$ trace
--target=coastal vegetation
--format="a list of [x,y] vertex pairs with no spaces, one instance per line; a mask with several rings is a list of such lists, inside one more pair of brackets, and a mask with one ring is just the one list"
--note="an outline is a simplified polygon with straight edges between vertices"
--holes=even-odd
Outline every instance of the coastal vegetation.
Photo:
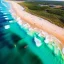
[[[18,4],[23,5],[21,6],[25,7],[25,10],[30,13],[36,15],[49,21],[54,24],[56,24],[56,25],[61,27],[64,28],[64,9],[63,8],[59,6],[58,8],[56,7],[55,6],[55,5],[50,4],[52,5],[48,4],[43,4],[42,2],[38,3],[40,2],[23,2]],[[63,6],[62,4],[61,6]]]

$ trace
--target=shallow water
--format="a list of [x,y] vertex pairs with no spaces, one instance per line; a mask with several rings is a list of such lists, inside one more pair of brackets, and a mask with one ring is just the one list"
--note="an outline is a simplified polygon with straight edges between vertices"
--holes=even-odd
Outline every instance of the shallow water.
[[[2,5],[3,6],[0,6],[1,7],[0,14],[0,64],[64,64],[64,59],[62,57],[62,53],[61,55],[60,50],[58,54],[58,55],[54,53],[54,49],[55,51],[54,47],[53,49],[50,49],[48,45],[44,42],[45,38],[43,37],[39,37],[37,33],[38,32],[33,32],[32,35],[28,29],[28,31],[23,27],[21,26],[23,25],[19,26],[20,25],[16,22],[18,21],[14,19],[11,14],[8,10],[8,8],[6,8],[6,7]],[[34,41],[34,37],[35,37],[41,41],[42,45],[38,47],[37,45],[36,47],[36,42]],[[8,16],[6,18],[2,17],[4,16]],[[13,21],[11,23],[8,21]],[[7,4],[6,6],[8,6]],[[1,12],[2,11],[4,12]],[[7,14],[4,14],[5,13]],[[6,19],[7,18],[9,19]]]

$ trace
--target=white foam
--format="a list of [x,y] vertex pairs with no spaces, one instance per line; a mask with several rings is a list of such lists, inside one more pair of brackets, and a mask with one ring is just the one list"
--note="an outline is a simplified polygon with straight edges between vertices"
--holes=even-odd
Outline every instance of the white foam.
[[2,17],[6,17],[8,16],[4,16]]
[[10,18],[5,18],[7,20]]
[[45,39],[44,41],[45,43],[49,43],[49,39]]
[[63,47],[62,52],[64,55],[64,49]]
[[35,41],[37,47],[40,47],[42,44],[40,40],[38,38],[34,37],[34,41]]
[[5,25],[4,27],[5,29],[9,29],[10,27],[10,25]]
[[11,23],[14,21],[9,21]]
[[9,14],[7,13],[2,13],[5,14]]

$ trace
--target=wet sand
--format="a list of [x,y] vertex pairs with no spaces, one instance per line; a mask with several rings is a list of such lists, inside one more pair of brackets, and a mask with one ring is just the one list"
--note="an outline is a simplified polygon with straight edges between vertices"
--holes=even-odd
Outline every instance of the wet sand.
[[42,19],[29,13],[27,13],[27,12],[22,10],[19,4],[15,3],[17,2],[10,1],[10,3],[13,9],[18,16],[20,16],[21,19],[34,26],[35,27],[36,27],[45,31],[50,34],[54,36],[61,41],[62,47],[64,47],[64,29],[57,26],[44,19]]

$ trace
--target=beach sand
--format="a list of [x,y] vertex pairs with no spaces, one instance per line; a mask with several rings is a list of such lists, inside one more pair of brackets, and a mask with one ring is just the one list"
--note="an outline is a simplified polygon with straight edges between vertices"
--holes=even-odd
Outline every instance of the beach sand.
[[59,27],[53,24],[46,20],[33,15],[23,10],[22,10],[20,5],[13,1],[9,1],[9,2],[11,5],[13,10],[15,11],[16,15],[18,15],[21,19],[25,21],[34,27],[36,27],[42,30],[43,30],[49,34],[53,35],[54,36],[61,41],[61,46],[63,49],[64,45],[64,28]]

